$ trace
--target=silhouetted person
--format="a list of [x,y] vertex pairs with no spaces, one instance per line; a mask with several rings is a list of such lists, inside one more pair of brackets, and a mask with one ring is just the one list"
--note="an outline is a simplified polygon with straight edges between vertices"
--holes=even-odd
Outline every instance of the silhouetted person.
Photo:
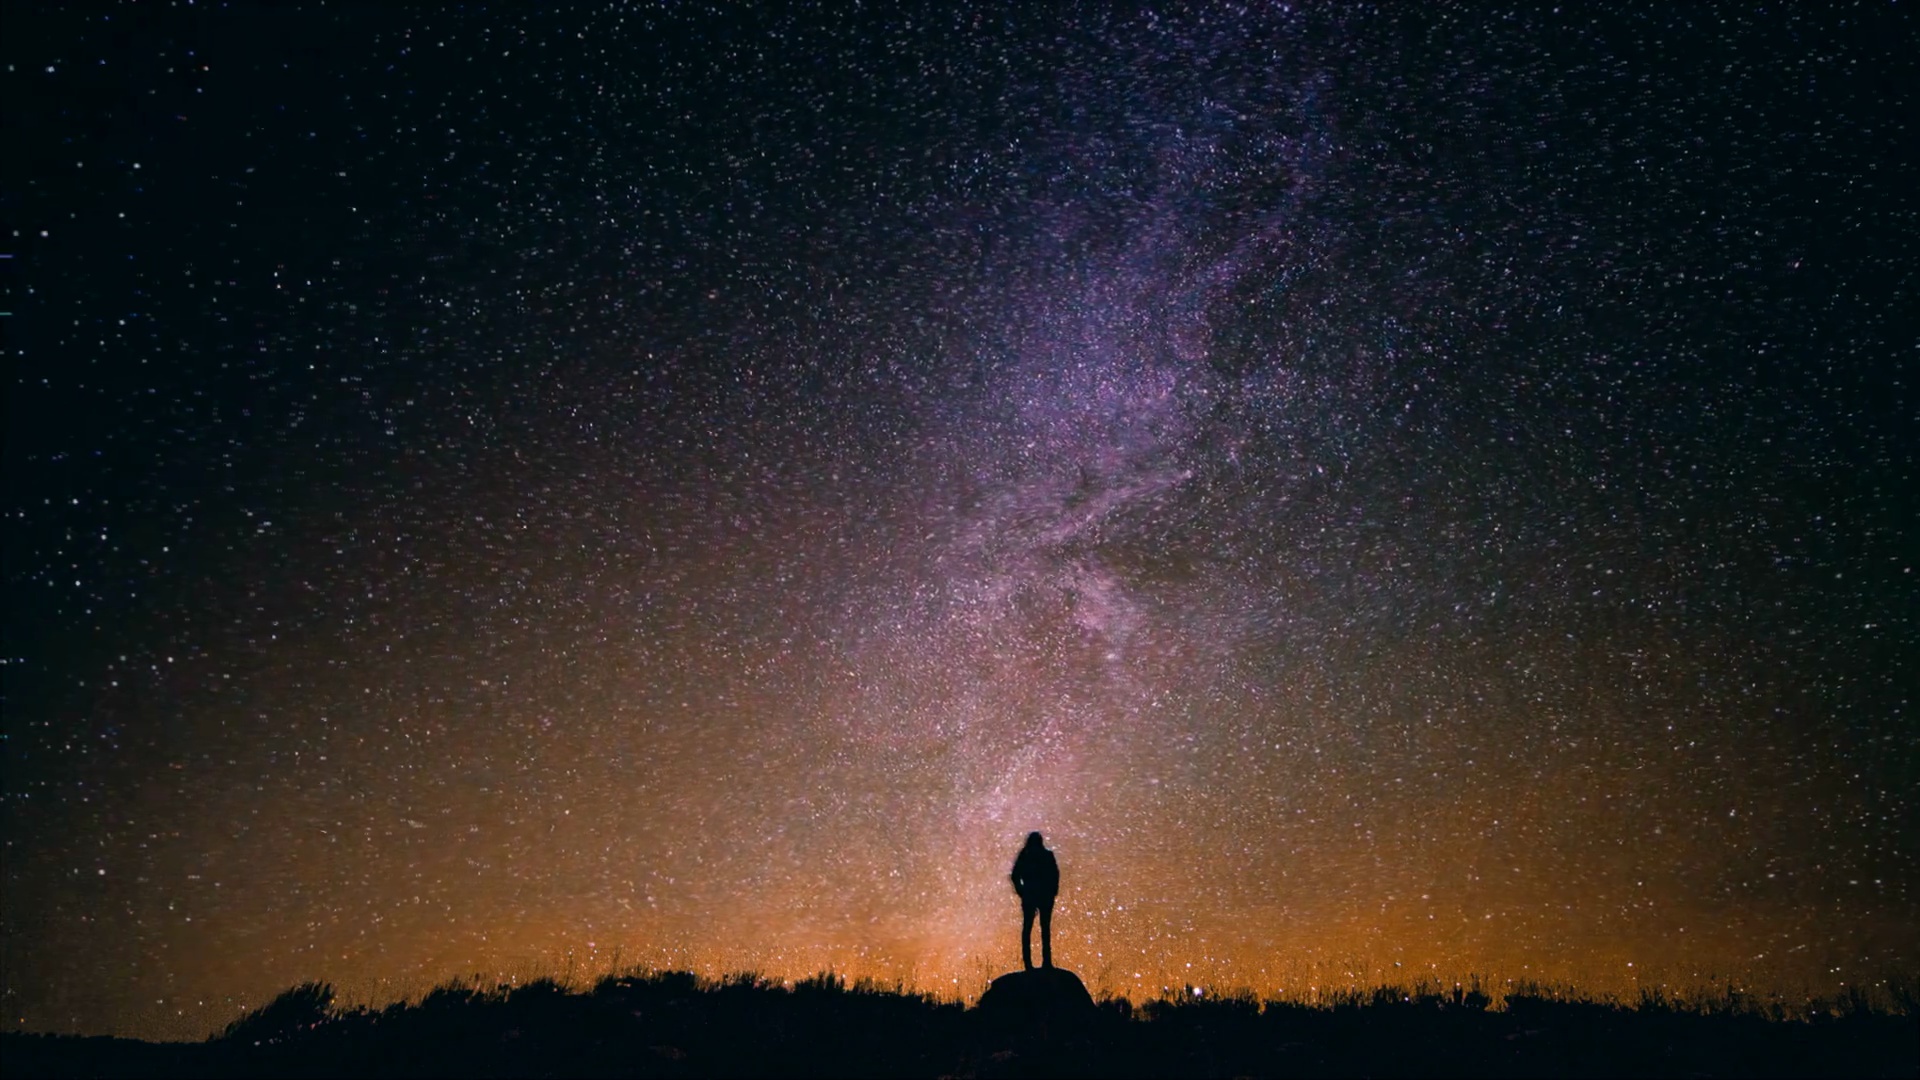
[[1042,835],[1036,831],[1030,833],[1012,868],[1011,879],[1016,892],[1020,896],[1023,914],[1022,951],[1025,969],[1032,970],[1031,933],[1036,914],[1041,922],[1042,966],[1051,969],[1051,916],[1059,882],[1059,869],[1054,854],[1044,846]]

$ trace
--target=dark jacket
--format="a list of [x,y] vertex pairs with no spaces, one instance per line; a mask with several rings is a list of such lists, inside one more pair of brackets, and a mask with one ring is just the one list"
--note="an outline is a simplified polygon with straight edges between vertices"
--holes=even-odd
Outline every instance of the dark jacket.
[[1031,903],[1044,903],[1052,900],[1057,894],[1059,883],[1059,869],[1054,854],[1043,846],[1023,847],[1013,866],[1011,876],[1016,891],[1024,901]]

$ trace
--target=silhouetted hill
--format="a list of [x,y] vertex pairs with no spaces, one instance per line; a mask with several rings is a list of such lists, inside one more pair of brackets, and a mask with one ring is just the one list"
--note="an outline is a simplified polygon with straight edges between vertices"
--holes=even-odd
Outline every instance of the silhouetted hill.
[[1124,999],[1093,1003],[1072,973],[1056,970],[1003,976],[974,1008],[822,975],[787,987],[745,975],[708,983],[682,971],[609,978],[587,992],[572,992],[548,980],[491,990],[445,985],[414,1004],[339,1010],[325,985],[298,986],[203,1044],[154,1044],[128,1040],[11,1034],[0,1038],[0,1057],[10,1078],[54,1076],[622,1076],[1348,1076],[1914,1076],[1920,1068],[1920,1020],[1907,1002],[1894,1012],[1868,1008],[1858,999],[1790,1020],[1729,1001],[1689,1010],[1651,996],[1635,1008],[1532,994],[1508,996],[1503,1010],[1488,1010],[1485,996],[1457,989],[1446,994],[1385,988],[1329,1007],[1190,995],[1133,1008]]

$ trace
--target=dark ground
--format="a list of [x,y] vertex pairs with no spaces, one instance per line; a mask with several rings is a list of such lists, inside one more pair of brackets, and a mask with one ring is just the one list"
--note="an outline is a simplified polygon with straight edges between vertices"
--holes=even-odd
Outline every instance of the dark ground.
[[158,1044],[116,1039],[10,1034],[0,1040],[7,1076],[846,1076],[1622,1076],[1915,1076],[1920,1070],[1920,1017],[1853,1004],[1789,1020],[1730,1000],[1701,1010],[1650,1000],[1634,1008],[1519,994],[1494,1011],[1478,993],[1381,990],[1326,1008],[1234,998],[1152,1002],[1140,1009],[1108,1000],[1083,1013],[1063,1008],[1036,1020],[820,977],[787,988],[746,977],[707,984],[684,972],[604,980],[590,992],[572,993],[548,981],[490,992],[443,986],[416,1004],[335,1012],[326,986],[297,987],[204,1044]]

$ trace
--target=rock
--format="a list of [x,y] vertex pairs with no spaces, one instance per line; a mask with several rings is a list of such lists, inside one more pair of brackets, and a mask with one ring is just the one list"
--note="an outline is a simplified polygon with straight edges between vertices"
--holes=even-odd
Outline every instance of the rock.
[[1052,1037],[1081,1034],[1098,1020],[1098,1012],[1080,977],[1063,968],[1036,968],[1007,974],[994,979],[975,1007],[980,1022],[991,1030]]

